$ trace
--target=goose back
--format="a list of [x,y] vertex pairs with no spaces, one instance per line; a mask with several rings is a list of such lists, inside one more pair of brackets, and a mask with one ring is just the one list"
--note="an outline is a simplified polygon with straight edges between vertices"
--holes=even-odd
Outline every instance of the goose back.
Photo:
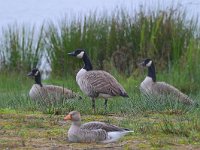
[[153,84],[153,89],[155,90],[156,94],[159,94],[167,96],[168,95],[172,96],[176,98],[181,102],[185,103],[186,104],[192,104],[194,103],[193,100],[190,99],[187,95],[183,93],[179,90],[173,86],[164,82],[158,82],[155,84]]
[[128,129],[121,128],[114,125],[103,123],[105,122],[99,122],[95,121],[93,122],[89,122],[82,125],[81,126],[82,129],[86,129],[90,130],[101,129],[105,130],[106,132],[119,131],[128,131]]
[[128,96],[125,90],[118,82],[115,78],[108,73],[104,71],[97,70],[91,71],[85,71],[83,74],[83,70],[80,70],[79,72],[81,71],[81,76],[80,73],[77,74],[76,79],[77,82],[80,87],[81,90],[87,95],[91,97],[101,97],[108,98],[114,96]]
[[192,104],[194,103],[193,100],[190,99],[187,95],[183,93],[179,90],[173,86],[169,84],[168,84],[165,82],[154,82],[150,79],[152,78],[146,77],[144,81],[141,84],[140,88],[141,92],[147,95],[148,96],[152,95],[155,96],[171,96],[175,98],[179,101],[186,104]]
[[40,85],[36,84],[34,84],[31,89],[29,93],[29,97],[30,95],[31,99],[36,100],[48,100],[48,99],[52,101],[56,101],[62,99],[60,98],[68,99],[77,97],[78,95],[70,90],[69,89],[58,86],[52,85],[44,85],[41,87]]

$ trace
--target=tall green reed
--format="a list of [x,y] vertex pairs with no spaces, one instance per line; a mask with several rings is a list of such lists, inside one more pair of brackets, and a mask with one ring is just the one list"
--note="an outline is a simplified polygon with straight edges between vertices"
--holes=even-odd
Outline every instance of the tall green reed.
[[[71,23],[65,21],[64,19],[58,28],[52,23],[46,33],[50,33],[48,38],[51,44],[54,45],[51,50],[55,55],[54,59],[58,60],[67,65],[71,64],[70,61],[63,62],[69,58],[66,57],[63,61],[60,59],[60,54],[63,58],[70,50],[77,48],[86,48],[96,67],[101,68],[105,68],[104,63],[105,61],[109,61],[115,51],[119,50],[122,54],[124,47],[128,49],[134,61],[138,59],[138,57],[151,57],[158,61],[162,61],[161,67],[164,68],[168,62],[177,63],[185,51],[188,50],[191,40],[197,38],[195,37],[196,27],[196,21],[191,21],[188,25],[185,13],[186,12],[172,8],[168,10],[158,12],[150,11],[146,14],[142,8],[139,12],[131,14],[124,10],[119,9],[110,16],[97,16],[92,14],[82,20],[76,17]],[[61,65],[56,67],[57,68],[61,67]]]
[[12,25],[14,26],[9,26],[3,29],[2,38],[2,44],[1,51],[5,53],[7,58],[6,57],[7,62],[5,62],[6,69],[11,70],[17,71],[30,70],[30,68],[34,67],[37,63],[41,53],[44,48],[43,41],[43,26],[39,29],[38,33],[36,33],[36,29],[34,27],[30,28],[24,26]]
[[[58,23],[53,22],[41,27],[37,35],[35,28],[30,28],[23,26],[9,26],[5,29],[3,29],[1,52],[2,56],[7,56],[6,67],[11,69],[14,68],[19,71],[22,70],[30,70],[30,68],[35,67],[43,51],[47,51],[51,59],[52,63],[53,74],[62,77],[68,77],[75,74],[81,66],[82,62],[70,57],[66,54],[77,48],[83,48],[87,50],[95,69],[116,70],[122,75],[127,77],[132,76],[137,67],[136,64],[139,59],[149,57],[155,60],[157,69],[169,73],[173,72],[172,81],[178,83],[180,79],[183,84],[189,79],[193,80],[194,85],[185,90],[196,90],[199,86],[195,84],[200,82],[197,77],[199,72],[197,68],[198,62],[199,40],[198,42],[199,32],[197,22],[195,19],[188,20],[185,11],[180,8],[176,8],[172,6],[172,7],[165,10],[146,10],[144,7],[137,11],[128,12],[128,10],[118,8],[110,15],[106,13],[100,14],[93,12],[86,16],[71,16],[72,19],[64,18]],[[183,67],[184,73],[181,79],[176,77],[181,73]],[[182,67],[183,61],[185,63]]]

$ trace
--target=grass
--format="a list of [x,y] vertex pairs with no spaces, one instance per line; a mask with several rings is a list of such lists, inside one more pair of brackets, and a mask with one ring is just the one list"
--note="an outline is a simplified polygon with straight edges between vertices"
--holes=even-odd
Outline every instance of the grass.
[[133,115],[127,114],[120,117],[115,115],[82,115],[82,122],[92,121],[96,120],[105,122],[110,123],[134,130],[134,132],[128,135],[123,138],[118,142],[111,144],[97,144],[93,143],[89,144],[69,143],[65,140],[67,140],[67,135],[66,130],[68,130],[71,122],[63,122],[63,115],[57,115],[55,116],[42,114],[38,112],[31,112],[15,111],[7,109],[1,109],[0,122],[1,131],[0,146],[2,148],[14,148],[19,149],[23,148],[27,149],[40,148],[38,149],[47,148],[70,148],[79,149],[83,148],[87,149],[96,148],[105,148],[110,149],[119,147],[119,149],[131,149],[135,148],[140,149],[170,149],[168,148],[177,149],[197,148],[200,146],[199,139],[200,141],[199,130],[199,122],[196,121],[197,118],[191,118],[187,115],[183,117],[179,115],[175,114],[167,115],[167,113],[163,119],[164,114],[152,113],[147,112],[139,115]]
[[[82,17],[73,15],[71,22],[66,17],[55,23],[49,21],[36,30],[35,27],[31,27],[15,25],[10,25],[2,30],[2,34],[0,46],[0,61],[4,70],[23,72],[28,71],[32,68],[37,66],[38,61],[43,53],[48,53],[51,60],[51,64],[54,75],[64,78],[67,78],[76,73],[74,69],[80,67],[81,62],[68,57],[67,53],[77,48],[82,48],[86,49],[95,68],[116,71],[122,76],[127,77],[137,76],[137,68],[136,64],[139,59],[149,57],[155,60],[156,65],[159,70],[171,73],[172,82],[178,83],[178,87],[188,92],[198,92],[200,81],[198,77],[199,71],[198,67],[199,61],[199,33],[198,20],[194,18],[188,21],[185,11],[175,5],[165,10],[152,10],[142,6],[140,10],[129,12],[123,8],[118,8],[110,15],[106,13],[100,14],[91,11],[90,15]],[[184,72],[181,78],[176,78],[176,75]]]
[[[102,100],[97,100],[97,113],[93,114],[91,104],[91,100],[84,95],[80,91],[74,80],[74,77],[69,77],[68,80],[64,79],[54,78],[44,81],[46,83],[51,83],[65,86],[79,92],[83,96],[82,100],[73,99],[65,102],[60,103],[58,102],[51,106],[43,105],[43,103],[36,103],[30,100],[27,94],[33,82],[32,80],[25,76],[13,73],[10,74],[10,79],[6,81],[7,74],[1,73],[0,78],[5,79],[4,84],[0,84],[1,89],[0,108],[0,131],[2,135],[0,139],[0,147],[4,149],[7,148],[27,149],[40,148],[73,148],[77,149],[86,148],[105,148],[109,149],[114,147],[120,149],[132,149],[136,148],[141,149],[175,149],[200,148],[200,125],[199,127],[200,120],[198,116],[200,115],[200,109],[197,107],[191,107],[185,106],[177,102],[173,102],[170,98],[165,98],[163,101],[141,96],[138,89],[139,81],[132,78],[125,79],[120,76],[116,76],[117,78],[123,85],[129,94],[130,98],[126,99],[120,98],[114,98],[108,102],[108,112],[106,116],[105,114]],[[76,110],[80,111],[83,117],[82,122],[95,121],[101,121],[118,125],[135,131],[118,142],[111,144],[101,145],[103,144],[81,144],[69,143],[65,140],[67,136],[66,132],[69,128],[71,122],[64,123],[63,120],[64,115],[73,110]],[[200,102],[197,94],[195,101]],[[12,86],[6,85],[12,83]]]
[[[193,98],[195,102],[200,103],[200,96],[198,92],[200,88],[199,69],[199,32],[196,20],[186,20],[186,16],[185,12],[177,8],[172,8],[162,11],[152,11],[146,12],[142,9],[130,15],[126,10],[119,9],[110,16],[104,14],[97,17],[95,13],[83,19],[76,17],[70,22],[64,18],[58,25],[52,23],[42,26],[37,35],[34,27],[30,28],[15,26],[10,26],[4,29],[1,39],[0,56],[3,67],[0,74],[0,95],[0,148],[32,149],[36,148],[41,149],[63,148],[64,149],[103,149],[110,149],[114,147],[117,149],[191,149],[200,148],[200,118],[199,120],[200,111],[199,107],[193,106],[186,106],[175,101],[173,97],[152,98],[141,96],[139,89],[139,85],[146,73],[136,68],[136,61],[145,57],[150,57],[155,60],[156,68],[158,73],[157,78],[170,83]],[[68,57],[67,53],[76,48],[85,48],[91,58],[94,68],[108,70],[125,88],[130,98],[124,99],[120,97],[114,98],[108,102],[108,111],[106,116],[105,114],[102,100],[96,100],[97,114],[92,113],[91,100],[82,93],[78,87],[75,80],[75,74],[82,65],[82,62]],[[73,110],[79,110],[83,116],[83,122],[94,121],[102,121],[115,124],[120,126],[134,130],[135,132],[125,137],[116,143],[103,145],[99,144],[81,144],[69,143],[65,140],[67,136],[66,131],[70,126],[69,122],[63,124],[63,115]],[[50,79],[43,81],[47,84],[53,84],[67,87],[80,94],[84,98],[81,100],[73,99],[66,101],[59,101],[51,105],[47,105],[42,102],[37,102],[30,100],[28,93],[34,81],[25,76],[30,69],[36,66],[38,60],[43,52],[47,52],[51,58],[53,71]]]
[[20,27],[16,24],[14,25],[8,25],[6,28],[2,29],[1,54],[2,60],[1,64],[4,70],[8,70],[13,71],[13,68],[14,70],[19,72],[23,72],[23,70],[29,70],[34,66],[36,66],[39,59],[40,58],[44,48],[43,35],[43,25],[39,30],[37,34],[36,31],[34,27],[29,27],[31,28],[24,26]]

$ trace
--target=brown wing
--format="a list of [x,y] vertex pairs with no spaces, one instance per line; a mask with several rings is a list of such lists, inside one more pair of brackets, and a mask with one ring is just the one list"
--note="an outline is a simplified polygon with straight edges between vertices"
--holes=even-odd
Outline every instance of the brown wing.
[[107,139],[108,135],[106,131],[101,129],[90,130],[86,129],[80,129],[80,131],[79,129],[77,133],[77,131],[72,131],[72,129],[69,133],[68,131],[68,137],[69,141],[74,142],[98,142],[103,141]]
[[174,97],[178,98],[179,101],[187,104],[192,104],[194,103],[193,100],[192,100],[186,95],[180,91],[176,88],[171,85],[168,84],[164,82],[157,82],[154,86],[155,91],[159,94],[168,95],[174,96]]
[[129,96],[126,93],[125,89],[123,88],[113,76],[108,73],[104,71],[88,71],[88,72],[84,74],[84,78],[87,79],[87,83],[96,93],[101,94],[99,93],[106,94],[113,96],[119,96],[117,95],[125,96]]
[[66,98],[73,98],[79,95],[77,95],[77,94],[66,88],[64,88],[60,86],[48,85],[44,85],[44,87],[50,95],[62,97],[60,96],[64,96]]
[[105,122],[88,122],[90,123],[86,123],[82,125],[81,126],[82,129],[93,130],[102,129],[106,131],[106,132],[117,131],[127,131],[128,129],[121,128],[114,125],[103,123]]

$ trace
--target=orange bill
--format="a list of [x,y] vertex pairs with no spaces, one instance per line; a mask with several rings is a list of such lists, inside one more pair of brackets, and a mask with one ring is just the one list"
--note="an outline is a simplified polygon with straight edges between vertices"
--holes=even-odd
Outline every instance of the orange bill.
[[65,119],[63,120],[71,120],[72,119],[70,114],[69,114],[63,118]]

